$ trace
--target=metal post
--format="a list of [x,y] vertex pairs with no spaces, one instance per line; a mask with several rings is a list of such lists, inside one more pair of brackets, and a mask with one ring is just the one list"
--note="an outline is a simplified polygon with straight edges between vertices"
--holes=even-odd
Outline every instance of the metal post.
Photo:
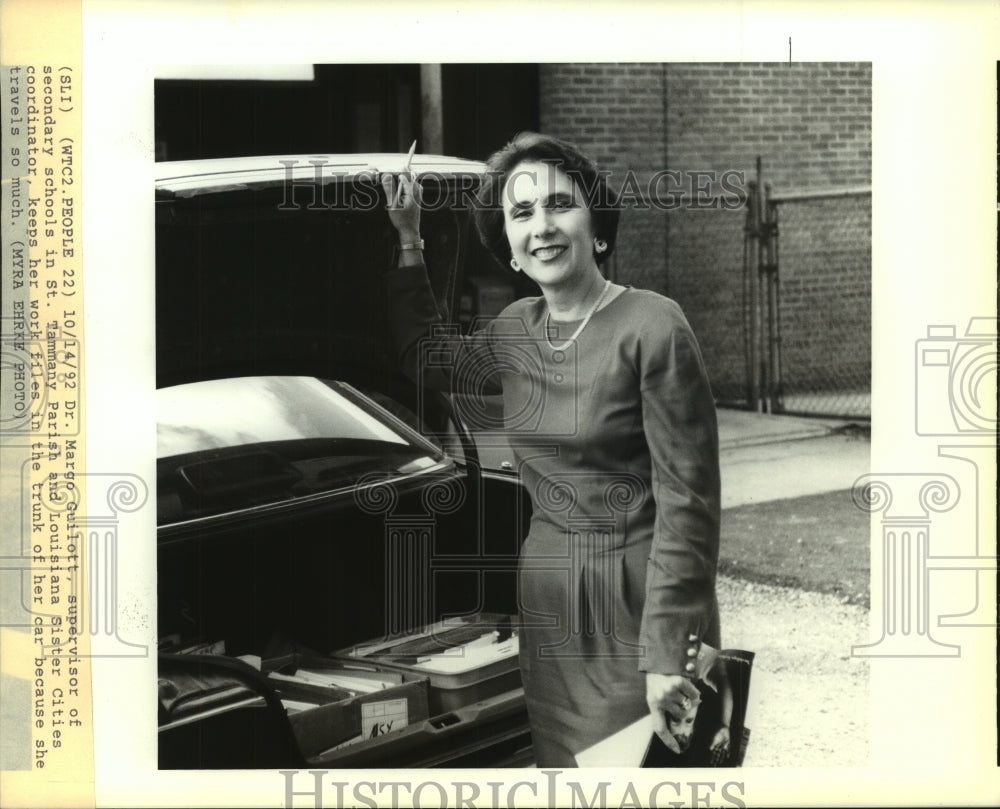
[[762,203],[763,217],[761,231],[763,260],[761,268],[765,290],[763,303],[767,324],[767,344],[766,373],[767,385],[765,390],[766,408],[768,412],[774,413],[779,408],[778,349],[778,281],[776,253],[777,241],[776,207],[771,201],[771,184],[765,183]]
[[761,396],[759,341],[760,328],[759,309],[759,258],[758,251],[754,249],[758,241],[760,224],[760,188],[759,181],[760,157],[757,161],[758,181],[751,181],[747,221],[746,239],[748,248],[746,273],[748,318],[749,322],[748,343],[748,409],[759,411]]
[[440,154],[444,152],[442,69],[441,64],[423,64],[420,69],[421,87],[422,133],[423,142],[418,146],[421,152],[427,154]]
[[750,192],[747,199],[744,229],[742,265],[742,295],[740,312],[743,338],[745,385],[744,391],[747,409],[751,408],[752,396],[752,386],[750,336],[749,302],[750,248],[750,209],[752,205],[752,180],[750,185]]
[[770,398],[771,380],[767,361],[769,340],[764,328],[770,324],[768,312],[769,292],[767,212],[767,194],[768,186],[764,183],[762,175],[762,162],[759,156],[756,162],[758,195],[757,266],[759,299],[757,303],[759,353],[760,403],[758,409],[762,412],[770,412]]
[[782,374],[781,363],[780,293],[779,245],[778,206],[770,198],[770,189],[768,195],[769,247],[769,259],[771,286],[771,353],[770,358],[772,383],[771,400],[771,412],[781,412],[783,408]]

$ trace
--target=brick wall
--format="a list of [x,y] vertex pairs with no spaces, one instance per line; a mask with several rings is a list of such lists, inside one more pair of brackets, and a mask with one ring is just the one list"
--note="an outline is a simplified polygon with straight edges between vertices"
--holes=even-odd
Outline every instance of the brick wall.
[[761,155],[765,173],[777,191],[869,184],[871,175],[871,65],[855,63],[795,63],[787,64],[670,64],[667,70],[667,159],[671,168],[738,169],[752,176],[755,158]]
[[[631,169],[642,182],[657,170],[743,172],[747,180],[753,179],[756,157],[761,157],[764,175],[776,194],[869,185],[871,181],[871,65],[859,63],[666,64],[541,65],[540,74],[541,130],[573,140],[619,180]],[[615,269],[619,281],[665,293],[679,301],[700,338],[717,394],[724,399],[740,399],[745,389],[742,264],[744,211],[682,209],[667,211],[630,209],[624,214]],[[788,358],[802,364],[801,385],[824,385],[824,380],[813,381],[835,353],[842,371],[833,385],[848,384],[843,379],[867,380],[870,373],[870,203],[858,218],[856,200],[822,204],[823,217],[809,219],[811,230],[795,233],[796,217],[787,215],[780,239],[796,248],[782,253],[783,317],[795,324],[796,346]],[[830,310],[854,315],[835,331],[842,343],[830,344]],[[810,337],[810,324],[828,337],[825,341]],[[828,225],[836,238],[815,231]]]

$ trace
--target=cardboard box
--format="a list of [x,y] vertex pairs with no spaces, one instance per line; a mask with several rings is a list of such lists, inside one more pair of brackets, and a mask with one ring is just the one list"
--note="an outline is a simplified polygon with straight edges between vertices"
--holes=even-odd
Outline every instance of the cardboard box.
[[[345,697],[342,690],[321,685],[274,680],[274,687],[281,698],[304,702],[319,702],[316,707],[290,712],[288,717],[303,757],[313,759],[342,745],[363,743],[367,739],[385,735],[428,718],[428,679],[415,674],[403,673],[401,684],[371,692]],[[265,669],[289,674],[299,669],[336,671],[351,674],[365,673],[365,669],[323,659],[318,660],[293,656],[265,662]],[[367,667],[367,673],[375,673],[375,667]]]

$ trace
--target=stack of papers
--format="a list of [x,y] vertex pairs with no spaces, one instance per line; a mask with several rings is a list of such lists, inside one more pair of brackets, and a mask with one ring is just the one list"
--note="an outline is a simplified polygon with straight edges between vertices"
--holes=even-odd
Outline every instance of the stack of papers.
[[367,677],[360,671],[358,675],[336,671],[319,671],[300,669],[296,673],[297,677],[311,683],[347,689],[359,693],[370,693],[392,687],[402,683],[402,675],[390,672],[378,672],[377,676]]
[[648,713],[639,720],[577,754],[576,759],[578,767],[640,767],[648,749],[653,735],[652,716]]
[[435,655],[418,658],[414,667],[422,670],[443,673],[459,673],[474,669],[478,669],[491,663],[518,655],[518,638],[516,634],[501,643],[496,642],[497,633],[493,632],[483,636],[481,639],[447,649]]
[[348,670],[343,672],[335,670],[323,671],[300,669],[293,674],[284,674],[272,671],[267,677],[280,682],[326,687],[344,691],[344,698],[375,692],[402,684],[402,675],[391,672],[361,672],[353,673]]

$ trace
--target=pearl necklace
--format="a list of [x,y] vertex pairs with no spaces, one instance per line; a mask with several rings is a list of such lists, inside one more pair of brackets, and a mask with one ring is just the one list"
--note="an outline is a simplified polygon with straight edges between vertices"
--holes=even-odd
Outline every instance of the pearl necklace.
[[582,332],[595,312],[596,312],[604,298],[611,284],[610,280],[606,279],[605,284],[599,297],[575,331],[566,342],[559,346],[553,345],[549,337],[550,331],[550,311],[547,311],[544,329],[545,340],[553,351],[565,351],[576,339]]

